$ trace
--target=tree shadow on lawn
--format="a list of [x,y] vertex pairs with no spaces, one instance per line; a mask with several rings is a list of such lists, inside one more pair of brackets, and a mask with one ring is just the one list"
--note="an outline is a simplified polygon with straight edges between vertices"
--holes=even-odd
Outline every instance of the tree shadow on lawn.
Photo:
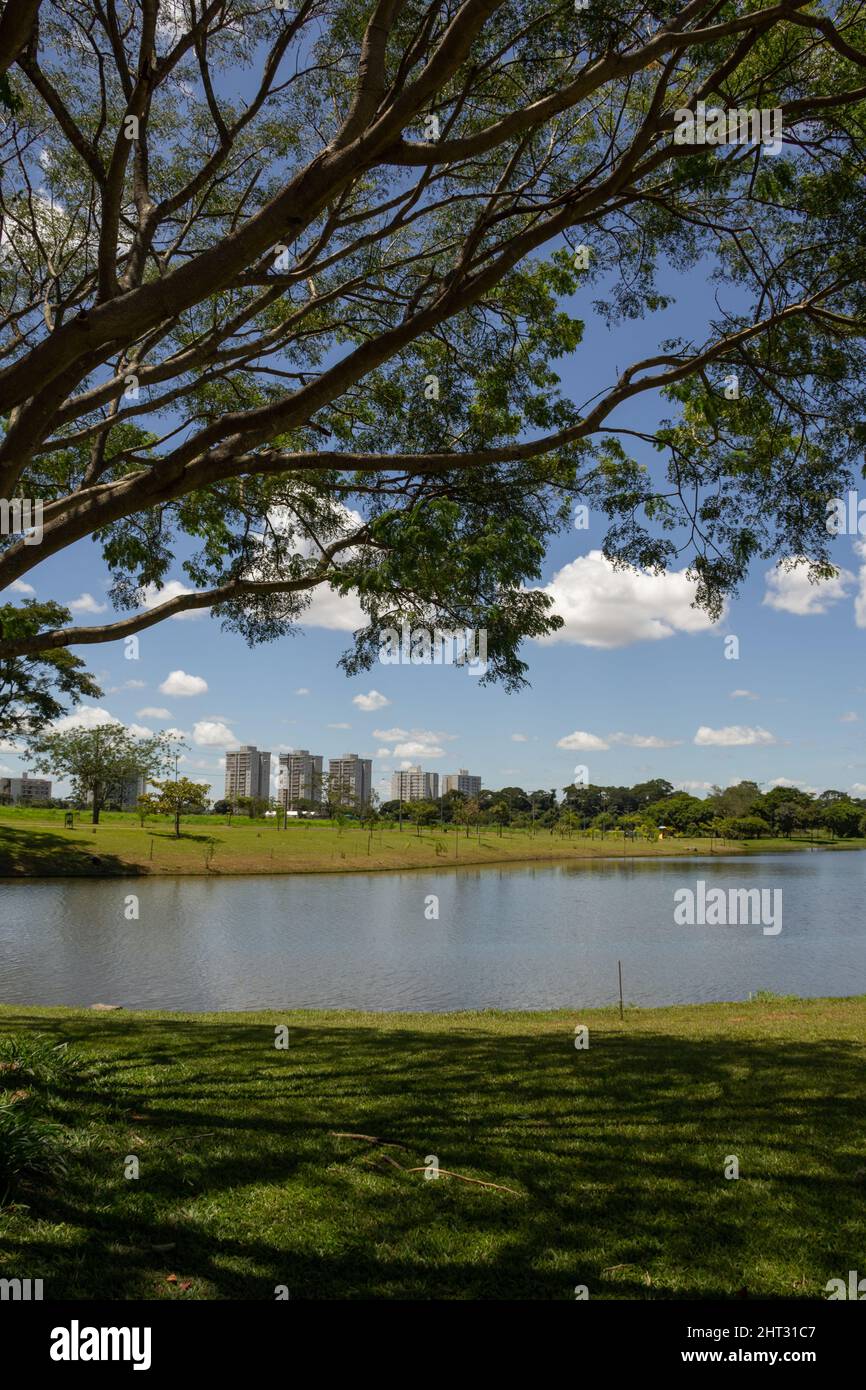
[[4,824],[0,826],[0,877],[98,876],[107,875],[132,876],[138,872],[136,866],[105,852],[97,840],[84,837],[80,827],[64,834],[50,832],[41,828],[37,831],[21,829]]
[[[575,1051],[572,1031],[527,1034],[291,1024],[289,1050],[275,1051],[273,1024],[123,1021],[50,1020],[65,1039],[91,1043],[110,1063],[110,1085],[58,1094],[56,1117],[79,1126],[112,1126],[73,1163],[62,1187],[30,1199],[30,1214],[11,1223],[21,1277],[46,1275],[48,1297],[176,1297],[167,1273],[194,1281],[188,1297],[273,1298],[275,1285],[286,1284],[293,1298],[573,1298],[574,1285],[586,1284],[591,1298],[732,1298],[744,1287],[754,1297],[822,1296],[826,1281],[863,1264],[866,1241],[863,1046],[844,1041],[675,1036],[596,1026],[588,1051]],[[445,1177],[400,1172],[383,1159],[419,1168],[435,1153],[442,1168],[517,1190],[518,1196]],[[141,1179],[126,1182],[121,1171],[128,1152],[141,1158]],[[371,1135],[402,1148],[334,1136],[333,1130]],[[41,1025],[31,1016],[3,1018],[4,1030]],[[731,1154],[739,1159],[740,1180],[725,1180],[724,1165]],[[84,1244],[69,1242],[68,1226],[84,1230]],[[63,1240],[49,1223],[68,1223]]]

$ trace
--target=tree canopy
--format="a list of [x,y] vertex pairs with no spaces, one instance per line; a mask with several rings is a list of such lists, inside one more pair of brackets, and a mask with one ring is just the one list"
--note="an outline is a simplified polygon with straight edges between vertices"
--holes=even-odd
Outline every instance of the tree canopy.
[[[38,630],[0,609],[0,660],[8,662],[127,637],[197,607],[254,643],[290,632],[319,584],[358,594],[367,619],[342,663],[351,673],[375,660],[380,630],[406,618],[487,629],[489,680],[523,681],[520,642],[557,626],[548,597],[534,589],[549,537],[569,523],[575,500],[588,499],[607,516],[606,554],[654,569],[686,556],[698,582],[698,600],[715,614],[757,556],[804,559],[816,576],[830,572],[826,501],[852,484],[866,435],[864,349],[866,18],[856,2],[673,0],[556,0],[302,0],[290,10],[252,0],[15,0],[0,16],[3,127],[0,136],[0,500],[42,503],[41,536],[0,535],[0,589],[86,538],[96,541],[112,576],[113,621],[77,627],[47,611]],[[710,281],[712,310],[696,309],[694,331],[628,363],[592,400],[573,399],[559,380],[562,360],[592,353],[595,335],[668,306],[670,266]],[[758,143],[682,144],[676,114],[703,104],[737,112],[782,110],[782,151]],[[652,399],[659,423],[635,428],[635,401]]]

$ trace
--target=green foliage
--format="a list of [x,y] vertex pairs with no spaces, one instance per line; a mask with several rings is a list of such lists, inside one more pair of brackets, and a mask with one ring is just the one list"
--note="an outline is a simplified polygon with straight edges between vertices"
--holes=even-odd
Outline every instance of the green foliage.
[[142,777],[148,778],[169,765],[174,749],[182,745],[167,733],[137,739],[120,724],[103,724],[92,728],[79,728],[62,731],[45,732],[29,739],[28,755],[35,768],[71,779],[81,800],[92,799],[94,824],[98,821],[100,808],[112,795],[119,797],[123,784],[130,779]]
[[[64,647],[45,651],[34,657],[4,657],[0,649],[0,735],[7,738],[35,733],[67,712],[67,700],[77,704],[83,697],[96,698],[102,695],[102,690],[85,668],[84,662]],[[0,605],[0,638],[12,639],[59,627],[70,620],[70,610],[56,603],[27,599],[19,606],[8,604]]]

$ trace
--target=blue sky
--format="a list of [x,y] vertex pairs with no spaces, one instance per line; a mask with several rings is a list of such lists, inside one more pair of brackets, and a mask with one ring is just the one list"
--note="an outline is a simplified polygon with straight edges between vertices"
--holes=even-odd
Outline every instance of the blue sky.
[[[94,721],[98,711],[145,729],[180,728],[189,743],[182,770],[222,794],[222,753],[243,741],[276,752],[303,746],[326,757],[349,750],[374,758],[374,786],[387,798],[391,770],[411,762],[445,774],[465,766],[488,786],[563,787],[584,764],[593,783],[625,784],[660,775],[701,795],[711,785],[752,777],[767,787],[782,778],[817,791],[832,786],[866,796],[866,759],[861,748],[866,686],[862,655],[866,629],[866,547],[857,537],[839,536],[833,545],[842,577],[823,586],[809,586],[804,570],[773,574],[763,562],[715,627],[690,607],[691,593],[683,572],[659,578],[614,572],[599,555],[606,519],[591,514],[589,528],[558,537],[548,554],[545,576],[567,625],[556,641],[524,647],[532,688],[511,696],[453,667],[380,666],[349,681],[335,666],[354,625],[352,604],[326,594],[298,635],[254,650],[201,614],[172,620],[141,634],[139,660],[125,660],[121,643],[81,650],[106,693],[74,717]],[[679,285],[678,304],[650,320],[610,332],[596,321],[588,324],[585,343],[561,369],[565,388],[580,402],[605,385],[629,362],[656,351],[660,339],[684,331],[701,339],[713,291],[692,274]],[[105,620],[107,576],[95,546],[82,544],[26,576],[38,597],[78,603],[77,622]],[[618,424],[646,428],[657,419],[658,403],[646,399],[615,418]],[[24,765],[12,749],[0,752],[0,766],[15,773]],[[739,659],[725,659],[727,634],[739,638]],[[572,311],[594,317],[577,296]]]

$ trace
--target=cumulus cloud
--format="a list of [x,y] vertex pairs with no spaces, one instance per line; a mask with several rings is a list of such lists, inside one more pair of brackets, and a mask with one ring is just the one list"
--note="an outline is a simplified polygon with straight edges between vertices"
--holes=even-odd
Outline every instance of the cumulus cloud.
[[351,724],[346,722],[336,722],[334,723],[329,723],[326,727],[339,730],[347,730],[351,728]]
[[618,732],[607,735],[609,742],[639,749],[664,749],[679,746],[683,740],[671,740],[652,735],[641,735]]
[[381,747],[377,753],[376,757],[393,757],[411,760],[439,758],[445,756],[445,748],[441,745],[456,739],[457,735],[439,731],[416,729],[410,731],[400,728],[374,730],[374,736],[383,745],[394,743],[394,748]]
[[737,689],[730,692],[730,698],[735,699],[741,698],[755,700],[760,698],[756,693],[746,689]]
[[311,693],[309,689],[304,687],[300,687],[295,690],[294,693],[297,696],[306,696]]
[[760,727],[738,726],[731,726],[715,729],[701,725],[694,736],[694,743],[699,746],[739,747],[745,746],[772,745],[777,742],[776,737],[770,732]]
[[192,737],[195,745],[201,747],[222,747],[235,744],[237,739],[231,729],[224,722],[213,720],[202,720],[194,724]]
[[696,590],[685,569],[660,575],[632,569],[615,569],[598,549],[575,559],[556,573],[544,590],[554,601],[554,611],[564,619],[564,628],[540,640],[544,643],[572,643],[601,648],[623,647],[639,641],[655,641],[682,633],[693,634],[711,630],[715,625],[704,611],[692,607]]
[[840,716],[839,722],[846,723],[852,723],[859,722],[859,715],[853,711],[848,711]]
[[585,731],[576,731],[558,740],[556,747],[572,751],[601,751],[608,750],[610,745],[599,737]]
[[366,694],[360,694],[353,697],[353,704],[361,710],[365,712],[374,712],[392,703],[386,696],[374,689]]
[[153,737],[153,729],[134,722],[127,726],[128,732],[135,738],[148,738]]
[[128,680],[120,685],[109,687],[106,693],[110,695],[122,692],[129,689],[140,689],[144,688],[146,683],[141,680]]
[[[850,571],[840,569],[835,577],[817,582],[810,581],[807,565],[801,561],[785,561],[766,572],[766,591],[762,603],[777,610],[800,616],[808,616],[826,613],[830,605],[846,596],[855,578]],[[792,562],[794,567],[786,568]]]
[[52,728],[57,731],[63,732],[76,729],[90,729],[106,724],[119,725],[123,723],[108,711],[98,706],[79,706],[71,713],[62,717],[53,723]]
[[28,595],[34,595],[36,591],[32,585],[21,580],[16,579],[8,586],[12,592]]
[[528,736],[524,734],[520,733],[512,733],[510,737],[512,741],[519,743],[523,743],[528,741]]
[[161,707],[154,707],[148,706],[136,711],[137,717],[142,718],[164,719],[171,718],[171,713],[168,709]]
[[440,758],[445,756],[445,749],[437,744],[415,739],[404,742],[396,745],[393,751],[393,756],[405,759],[421,758],[426,759]]
[[180,697],[189,697],[203,694],[208,691],[208,684],[202,677],[191,675],[179,669],[171,672],[169,674],[159,687],[159,691],[164,694]]
[[[145,587],[141,594],[141,605],[145,610],[150,611],[175,598],[185,596],[197,591],[177,580],[169,580],[161,588],[153,584]],[[202,618],[207,610],[201,609],[192,609],[183,612],[171,615],[172,620],[178,621]]]
[[98,614],[107,611],[108,605],[104,603],[100,603],[88,592],[83,592],[79,598],[70,601],[67,605],[71,612]]

